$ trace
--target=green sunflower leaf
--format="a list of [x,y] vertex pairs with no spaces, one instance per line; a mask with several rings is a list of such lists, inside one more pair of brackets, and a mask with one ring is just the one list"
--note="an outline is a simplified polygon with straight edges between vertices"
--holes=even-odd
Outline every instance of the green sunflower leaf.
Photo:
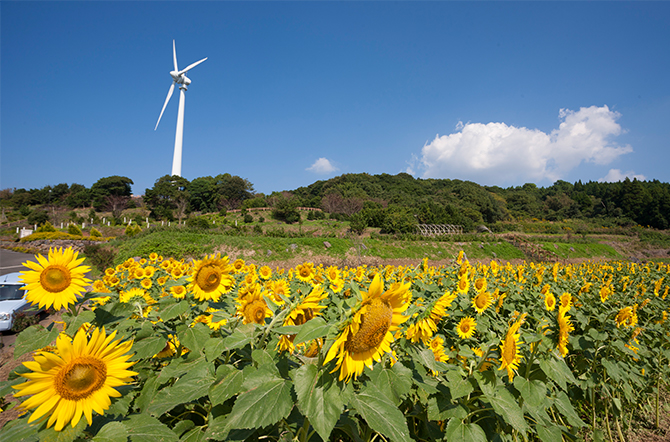
[[40,325],[34,325],[27,328],[17,335],[14,348],[14,359],[17,359],[24,354],[33,351],[43,348],[53,343],[59,334],[58,328],[54,327],[49,331]]
[[249,390],[239,395],[227,420],[226,425],[227,430],[238,429],[248,429],[269,426],[288,416],[293,406],[293,400],[291,394],[291,382],[281,378],[272,377],[268,371],[265,382],[258,384]]
[[208,394],[210,387],[215,379],[211,372],[211,364],[201,363],[195,367],[196,369],[187,372],[184,376],[179,378],[173,385],[162,389],[157,393],[151,401],[147,411],[154,416],[160,416],[178,405],[190,402]]
[[331,327],[322,317],[317,316],[303,324],[294,341],[295,345],[315,339],[320,338],[327,335]]
[[91,439],[95,442],[126,442],[128,438],[128,434],[125,426],[120,422],[109,422],[101,428],[99,432]]
[[162,320],[167,321],[176,318],[181,315],[189,311],[191,307],[188,301],[182,300],[184,301],[175,302],[168,306],[160,309],[159,316]]
[[177,334],[180,341],[185,347],[194,352],[202,352],[210,336],[210,331],[208,327],[202,323],[198,323],[193,327],[189,327]]
[[556,396],[554,404],[560,413],[567,418],[568,422],[571,425],[578,427],[582,427],[587,426],[581,419],[570,402],[570,400],[565,392],[560,391]]
[[308,418],[312,426],[323,440],[328,440],[331,433],[341,414],[344,404],[337,382],[329,373],[323,372],[319,373],[317,366],[313,364],[307,364],[291,372],[300,411]]
[[506,388],[496,388],[494,396],[485,396],[486,398],[491,404],[496,413],[503,417],[503,420],[525,436],[529,428],[522,411],[513,395]]
[[459,418],[452,418],[446,426],[444,440],[452,441],[473,442],[486,442],[487,438],[483,429],[477,423],[465,423]]
[[211,401],[214,406],[222,403],[240,392],[244,379],[243,372],[230,365],[222,365],[217,370],[217,376],[218,380],[210,386],[209,395]]
[[38,427],[35,425],[28,424],[28,417],[26,417],[8,421],[2,428],[2,438],[3,442],[29,442],[38,441]]
[[171,442],[179,441],[177,435],[165,425],[157,419],[146,414],[136,414],[130,416],[122,422],[126,429],[127,433],[130,438],[131,442],[154,442],[158,441]]
[[350,403],[365,420],[371,428],[394,441],[411,441],[405,417],[396,406],[378,387],[369,382],[360,392],[352,397]]
[[165,338],[158,336],[152,336],[147,338],[137,341],[133,343],[132,350],[135,354],[133,357],[134,360],[147,358],[151,358],[165,348],[166,342]]
[[86,322],[90,323],[95,321],[95,315],[94,311],[88,310],[83,310],[78,315],[74,316],[69,313],[63,313],[62,316],[63,321],[66,323],[66,331],[74,333]]

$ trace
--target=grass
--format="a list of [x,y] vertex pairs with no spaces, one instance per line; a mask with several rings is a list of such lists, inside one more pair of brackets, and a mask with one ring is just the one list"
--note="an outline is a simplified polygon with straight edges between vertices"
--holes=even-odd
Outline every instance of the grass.
[[554,253],[563,259],[582,258],[599,258],[603,257],[609,259],[624,259],[615,249],[608,245],[597,243],[569,243],[543,242],[543,248],[546,250]]
[[248,235],[236,236],[214,229],[210,231],[200,231],[181,229],[152,229],[130,238],[122,237],[112,241],[109,244],[117,250],[115,265],[131,257],[144,257],[155,252],[165,257],[182,258],[200,258],[204,255],[220,251],[230,255],[253,256],[253,260],[258,263],[287,260],[297,258],[308,260],[312,256],[323,256],[338,258],[354,255],[384,259],[413,259],[420,260],[426,257],[433,260],[452,259],[463,249],[470,259],[490,259],[497,258],[503,260],[524,259],[523,253],[505,241],[478,242],[480,243],[464,242],[408,241],[351,237],[342,238],[306,237],[298,237],[292,238]]

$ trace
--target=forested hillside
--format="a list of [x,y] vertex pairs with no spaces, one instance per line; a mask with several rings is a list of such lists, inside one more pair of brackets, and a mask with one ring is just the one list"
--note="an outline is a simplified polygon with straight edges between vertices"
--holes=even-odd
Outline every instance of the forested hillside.
[[535,219],[555,220],[572,219],[601,220],[618,225],[639,225],[662,229],[670,228],[670,184],[657,181],[627,180],[615,183],[558,181],[545,189],[532,184],[507,188],[483,186],[467,181],[444,179],[417,179],[406,173],[394,175],[346,174],[289,191],[275,192],[269,195],[255,193],[252,182],[227,173],[211,177],[201,177],[190,181],[182,177],[166,176],[157,179],[153,188],[145,190],[144,196],[131,198],[132,179],[117,176],[101,178],[89,189],[79,184],[60,184],[39,189],[5,189],[0,192],[0,202],[5,218],[19,219],[28,217],[31,223],[39,224],[42,219],[47,220],[49,211],[91,207],[93,211],[110,211],[115,218],[127,207],[145,207],[150,217],[156,220],[182,219],[193,213],[208,213],[257,207],[271,207],[273,217],[291,223],[300,219],[295,207],[319,207],[323,212],[310,212],[311,217],[330,217],[350,220],[353,230],[379,226],[383,233],[411,233],[418,224],[459,224],[469,232],[481,224],[494,228],[498,222]]

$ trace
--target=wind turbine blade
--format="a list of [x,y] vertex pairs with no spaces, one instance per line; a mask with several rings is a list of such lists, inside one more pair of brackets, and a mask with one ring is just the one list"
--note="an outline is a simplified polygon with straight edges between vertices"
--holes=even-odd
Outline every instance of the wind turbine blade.
[[173,55],[174,71],[178,71],[178,67],[177,60],[176,51],[175,40],[173,40]]
[[173,82],[170,88],[166,99],[155,128],[155,130],[156,130],[159,124],[165,109],[173,93],[175,83]]
[[188,71],[199,64],[207,60],[207,57],[190,65],[186,68],[180,71],[179,70],[179,75],[186,73]]

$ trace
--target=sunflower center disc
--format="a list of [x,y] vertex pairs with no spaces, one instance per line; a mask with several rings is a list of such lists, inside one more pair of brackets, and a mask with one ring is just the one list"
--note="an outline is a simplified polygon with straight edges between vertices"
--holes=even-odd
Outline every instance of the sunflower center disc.
[[57,293],[62,291],[69,287],[71,280],[70,272],[67,268],[60,265],[51,265],[41,272],[40,277],[41,286],[47,291],[53,293]]
[[368,351],[378,346],[383,340],[391,326],[393,314],[393,308],[381,299],[374,299],[367,305],[367,311],[363,314],[360,327],[355,336],[350,335],[345,344],[345,349],[353,353],[359,353]]
[[203,291],[208,292],[213,291],[218,288],[220,281],[220,273],[217,268],[209,266],[201,269],[197,276],[196,280],[198,285]]
[[262,324],[265,322],[266,310],[266,305],[264,301],[260,300],[256,300],[247,305],[244,311],[245,316],[248,321],[252,321],[258,324]]
[[79,400],[87,397],[102,387],[106,379],[106,365],[101,361],[97,359],[88,357],[80,357],[71,362],[58,373],[54,380],[55,384],[56,390],[64,399],[73,400]]

